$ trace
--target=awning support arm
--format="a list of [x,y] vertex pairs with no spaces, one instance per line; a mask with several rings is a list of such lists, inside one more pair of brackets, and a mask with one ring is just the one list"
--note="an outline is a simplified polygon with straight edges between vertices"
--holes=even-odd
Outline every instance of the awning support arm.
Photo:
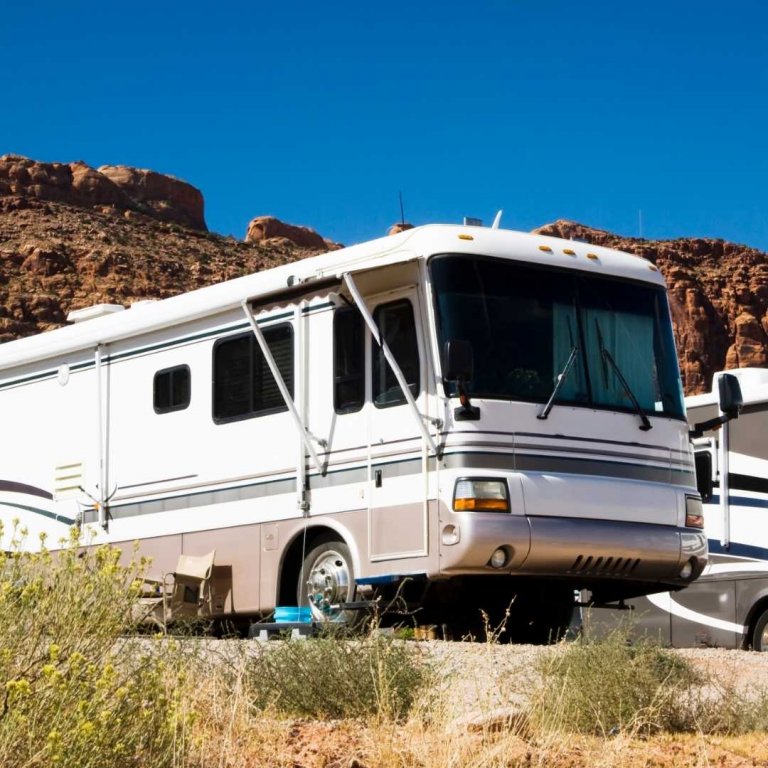
[[355,303],[371,333],[375,341],[380,347],[403,393],[408,405],[416,420],[421,434],[434,455],[440,456],[438,448],[424,421],[426,417],[422,415],[417,406],[404,375],[392,353],[386,341],[382,336],[350,273],[344,273],[343,279]]
[[246,299],[240,303],[251,326],[252,331],[274,378],[280,392],[307,451],[311,457],[317,471],[325,475],[325,466],[321,462],[312,441],[316,441],[323,449],[327,448],[327,441],[312,434],[304,425],[272,354]]

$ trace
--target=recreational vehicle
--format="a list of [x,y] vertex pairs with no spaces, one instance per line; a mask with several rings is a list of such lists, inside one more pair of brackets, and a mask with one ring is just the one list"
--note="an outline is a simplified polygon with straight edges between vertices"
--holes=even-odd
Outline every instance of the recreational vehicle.
[[[709,563],[696,583],[682,592],[655,594],[632,602],[636,632],[652,634],[667,644],[679,647],[714,646],[768,651],[768,494],[768,369],[744,369],[729,371],[740,383],[744,404],[739,417],[716,430],[708,430],[693,438],[698,484],[704,503],[704,517],[710,555]],[[712,393],[685,398],[692,430],[718,415],[718,400],[714,390],[723,374],[716,374]]]
[[132,308],[101,304],[72,313],[70,326],[0,345],[0,411],[5,437],[0,448],[0,512],[7,549],[16,518],[27,543],[55,547],[74,525],[128,551],[136,540],[158,576],[172,572],[179,557],[215,553],[211,612],[218,617],[266,616],[277,606],[306,605],[317,620],[347,620],[361,607],[398,593],[409,609],[422,606],[422,619],[466,628],[481,608],[498,617],[513,599],[513,628],[522,639],[538,639],[569,624],[575,590],[588,589],[593,602],[605,603],[686,586],[701,574],[708,556],[664,282],[655,266],[639,257],[583,243],[477,226],[430,225]]

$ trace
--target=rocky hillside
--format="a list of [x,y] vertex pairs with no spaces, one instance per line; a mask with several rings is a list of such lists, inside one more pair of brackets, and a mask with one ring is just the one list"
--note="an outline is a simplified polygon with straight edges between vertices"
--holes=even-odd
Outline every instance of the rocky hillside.
[[145,298],[162,298],[338,247],[308,228],[283,225],[271,217],[254,218],[245,242],[207,232],[201,192],[189,184],[158,173],[119,166],[106,166],[96,170],[82,163],[39,163],[20,156],[0,156],[0,343],[65,324],[68,311],[98,303],[128,304]]
[[615,248],[642,256],[656,264],[666,279],[670,290],[671,307],[686,394],[709,391],[714,371],[730,368],[768,365],[768,254],[743,246],[717,239],[683,238],[673,240],[653,241],[623,237],[568,221],[561,220],[540,228],[538,232]]
[[[65,324],[68,311],[101,302],[128,304],[145,298],[161,298],[338,247],[309,228],[290,225],[265,215],[250,222],[244,241],[207,232],[204,216],[204,200],[199,190],[183,181],[149,171],[120,166],[90,167],[83,163],[43,163],[8,154],[0,158],[0,343]],[[625,238],[568,221],[558,221],[536,231],[610,246],[641,255],[656,263],[668,280],[686,393],[707,391],[715,370],[751,365],[768,365],[768,257],[759,251],[719,240],[693,239],[658,241]]]

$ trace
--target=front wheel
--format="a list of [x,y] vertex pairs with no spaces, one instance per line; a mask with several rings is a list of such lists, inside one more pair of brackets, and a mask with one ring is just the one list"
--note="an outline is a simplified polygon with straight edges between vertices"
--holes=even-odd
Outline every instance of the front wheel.
[[351,554],[346,544],[340,541],[331,540],[318,543],[307,555],[304,561],[297,589],[298,605],[310,607],[313,621],[352,624],[357,618],[355,611],[344,610],[341,606],[354,600],[355,592],[355,585]]
[[754,651],[763,652],[768,651],[768,609],[765,609],[759,616],[754,626],[751,641],[751,646]]

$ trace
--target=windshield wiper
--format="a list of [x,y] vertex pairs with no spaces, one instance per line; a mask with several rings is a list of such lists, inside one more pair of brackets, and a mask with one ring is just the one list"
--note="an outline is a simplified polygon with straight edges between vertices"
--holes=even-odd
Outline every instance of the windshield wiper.
[[537,414],[537,418],[542,420],[547,418],[553,406],[558,394],[568,375],[576,359],[578,351],[578,347],[574,345],[561,373],[557,377],[555,386],[549,400],[539,414]]
[[603,359],[608,362],[614,371],[631,402],[642,423],[639,428],[643,431],[647,431],[652,429],[652,424],[643,410],[616,362],[613,357],[603,344],[603,339],[600,327],[596,318],[595,321],[599,347]]

